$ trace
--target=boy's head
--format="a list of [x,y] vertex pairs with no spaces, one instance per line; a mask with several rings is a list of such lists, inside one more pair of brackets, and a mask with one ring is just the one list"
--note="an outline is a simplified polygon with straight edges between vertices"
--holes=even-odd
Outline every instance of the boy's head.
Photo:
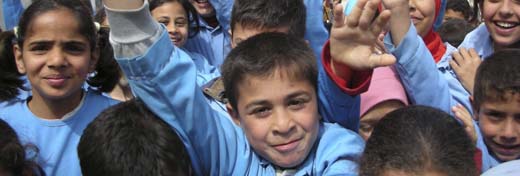
[[98,176],[103,175],[187,175],[191,173],[191,165],[189,157],[182,142],[179,138],[174,130],[167,124],[161,120],[145,107],[144,103],[139,100],[131,100],[114,106],[105,110],[93,121],[88,126],[85,130],[80,140],[78,147],[78,154],[83,175],[94,175]]
[[465,20],[461,19],[451,19],[446,21],[441,25],[437,31],[441,38],[443,42],[447,42],[451,44],[452,46],[457,47],[461,44],[465,37],[467,33],[471,32],[474,28],[472,25]]
[[452,117],[446,113],[433,108],[422,106],[410,106],[393,111],[386,115],[376,126],[371,136],[366,143],[366,147],[360,162],[360,175],[371,176],[388,175],[476,175],[477,170],[473,158],[475,147],[461,125]]
[[479,67],[476,74],[475,81],[473,102],[474,114],[479,119],[479,126],[486,144],[491,154],[501,161],[515,160],[520,158],[520,61],[520,50],[516,49],[512,50],[501,50],[496,52],[483,61]]
[[288,34],[303,38],[305,33],[306,8],[302,0],[236,0],[232,9],[231,22],[231,33],[232,38],[231,43],[233,48],[239,43],[254,35],[264,32],[277,32],[288,33]]
[[317,72],[316,60],[312,51],[303,39],[280,33],[262,33],[244,41],[230,52],[222,67],[222,75],[227,98],[229,98],[228,111],[237,125],[242,127],[249,143],[257,154],[278,166],[284,168],[294,167],[302,163],[309,153],[316,140],[319,128],[319,119],[316,90]]
[[470,18],[472,14],[473,13],[468,1],[466,0],[448,0],[446,7],[446,13],[445,11],[443,22],[446,22],[447,20],[454,19],[460,19],[469,22]]

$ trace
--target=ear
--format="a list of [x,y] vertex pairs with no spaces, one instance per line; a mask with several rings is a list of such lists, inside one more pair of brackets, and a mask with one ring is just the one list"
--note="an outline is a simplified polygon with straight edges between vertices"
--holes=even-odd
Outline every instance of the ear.
[[233,108],[230,103],[226,103],[226,108],[228,113],[232,118],[233,122],[237,125],[240,126],[240,121],[238,113],[239,112],[234,109]]
[[16,44],[13,46],[13,50],[15,58],[16,65],[18,72],[22,74],[26,74],[26,71],[22,55],[22,50],[18,44]]
[[471,95],[469,98],[470,104],[471,102],[473,112],[473,116],[472,116],[475,121],[478,121],[479,108],[475,104],[473,96]]

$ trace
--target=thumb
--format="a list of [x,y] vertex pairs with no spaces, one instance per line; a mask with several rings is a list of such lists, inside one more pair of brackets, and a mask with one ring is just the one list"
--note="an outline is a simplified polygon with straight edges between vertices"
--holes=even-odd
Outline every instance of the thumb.
[[395,56],[391,54],[372,54],[369,56],[370,66],[372,68],[388,66],[395,64],[396,60]]

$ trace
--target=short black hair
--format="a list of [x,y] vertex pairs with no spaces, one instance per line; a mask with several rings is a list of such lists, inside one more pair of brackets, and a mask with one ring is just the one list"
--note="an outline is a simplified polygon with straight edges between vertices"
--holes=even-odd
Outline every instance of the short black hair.
[[447,1],[446,10],[452,9],[451,10],[458,12],[461,12],[463,15],[465,20],[470,20],[471,17],[473,12],[469,3],[467,0],[449,0]]
[[467,20],[457,19],[449,19],[442,24],[437,31],[437,32],[440,36],[443,42],[447,42],[452,45],[452,46],[457,47],[461,44],[467,34],[467,33],[471,32],[474,28],[474,26],[466,21]]
[[245,28],[264,29],[270,29],[284,27],[288,27],[290,35],[294,35],[303,38],[305,33],[306,25],[306,9],[303,0],[235,0],[232,11],[231,18],[231,30],[233,31],[238,24]]
[[498,101],[502,102],[507,101],[516,94],[516,95],[520,94],[520,71],[519,67],[520,63],[520,49],[504,49],[497,51],[488,57],[480,64],[475,77],[473,108],[478,111],[482,103],[487,102],[494,102]]
[[258,76],[263,77],[272,75],[278,70],[286,73],[291,78],[302,79],[308,81],[316,90],[317,86],[317,77],[318,73],[315,56],[305,41],[301,38],[286,34],[280,33],[262,33],[248,39],[241,43],[229,53],[222,66],[222,76],[225,89],[225,94],[233,108],[237,110],[237,100],[239,96],[238,91],[238,86],[248,76]]
[[114,106],[105,110],[93,121],[85,129],[78,146],[78,154],[83,175],[87,176],[118,175],[132,176],[149,175],[183,175],[191,173],[191,164],[189,156],[182,142],[174,130],[165,122],[160,119],[147,108],[141,100],[135,99]]
[[360,164],[360,175],[371,176],[381,175],[386,171],[395,170],[421,175],[426,171],[436,171],[444,173],[448,175],[477,175],[477,168],[473,159],[475,147],[471,140],[461,125],[450,115],[440,110],[424,106],[408,106],[394,111],[386,115],[376,126],[371,136],[368,140]]

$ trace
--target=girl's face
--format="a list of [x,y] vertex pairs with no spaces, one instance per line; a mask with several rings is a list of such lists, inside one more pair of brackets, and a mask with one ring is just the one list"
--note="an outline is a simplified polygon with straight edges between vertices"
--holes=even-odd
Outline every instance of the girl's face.
[[421,37],[425,37],[429,31],[433,26],[435,19],[436,14],[435,13],[435,0],[409,0],[410,12],[410,16],[415,27],[418,33]]
[[494,41],[495,47],[507,47],[516,43],[520,40],[520,1],[516,0],[483,0],[481,10],[483,19],[490,34]]
[[92,57],[91,48],[88,39],[79,32],[79,25],[76,18],[70,18],[76,16],[70,10],[64,9],[58,9],[49,11],[37,16],[28,24],[23,45],[23,51],[19,45],[14,46],[17,68],[20,73],[26,74],[32,86],[33,100],[40,98],[44,100],[67,100],[78,99],[81,95],[81,89],[89,72],[93,71],[95,67],[96,59]]
[[153,17],[160,23],[164,24],[167,28],[170,38],[174,45],[178,47],[182,47],[186,42],[188,38],[188,17],[186,16],[186,12],[182,5],[178,2],[167,2],[151,11]]

